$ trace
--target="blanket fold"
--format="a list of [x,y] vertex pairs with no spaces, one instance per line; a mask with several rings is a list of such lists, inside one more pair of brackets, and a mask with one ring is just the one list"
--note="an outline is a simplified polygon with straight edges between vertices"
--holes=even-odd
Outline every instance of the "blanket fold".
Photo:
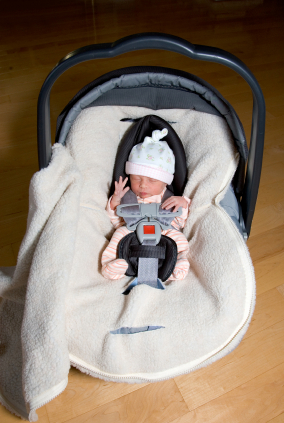
[[47,168],[35,174],[31,181],[30,188],[28,224],[26,234],[21,245],[16,268],[10,271],[3,269],[0,278],[0,293],[4,299],[1,305],[0,345],[5,349],[5,354],[0,355],[0,400],[5,405],[9,399],[16,413],[33,421],[37,419],[34,410],[44,404],[33,404],[41,395],[44,403],[46,392],[48,402],[50,398],[48,391],[62,382],[62,390],[65,388],[70,365],[68,348],[65,330],[65,300],[74,251],[82,178],[69,152],[59,144],[53,148],[52,161]]

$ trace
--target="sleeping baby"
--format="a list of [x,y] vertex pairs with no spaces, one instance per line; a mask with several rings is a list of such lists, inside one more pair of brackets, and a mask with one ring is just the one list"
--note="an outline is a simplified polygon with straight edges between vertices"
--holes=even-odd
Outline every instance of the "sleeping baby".
[[[131,189],[137,197],[138,203],[161,203],[167,184],[171,184],[174,178],[175,160],[173,152],[166,141],[159,141],[169,133],[167,129],[153,131],[152,137],[146,137],[142,143],[135,145],[132,149],[125,167],[125,171],[129,176]],[[125,186],[129,178],[123,180],[121,176],[115,183],[115,191],[109,200],[106,209],[113,225],[116,229],[107,247],[102,254],[102,273],[105,278],[110,279],[118,279],[124,277],[128,267],[128,263],[123,259],[117,258],[118,245],[121,239],[131,232],[126,228],[124,219],[116,214],[116,208],[125,194],[130,188]],[[188,251],[188,241],[180,230],[184,227],[189,211],[190,199],[184,196],[172,196],[162,203],[162,208],[167,210],[172,209],[173,212],[177,211],[179,207],[182,207],[182,214],[172,220],[172,228],[164,230],[161,233],[171,238],[176,242],[178,254],[176,264],[174,269],[168,280],[181,280],[185,278],[188,272],[189,264],[187,257]]]

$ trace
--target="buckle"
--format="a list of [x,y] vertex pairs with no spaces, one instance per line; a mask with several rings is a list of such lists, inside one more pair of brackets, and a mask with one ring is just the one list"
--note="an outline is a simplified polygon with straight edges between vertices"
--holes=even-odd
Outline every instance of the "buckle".
[[145,220],[138,223],[136,230],[136,234],[138,239],[141,244],[146,241],[154,241],[156,245],[158,244],[161,238],[161,227],[159,223],[153,220],[145,221]]

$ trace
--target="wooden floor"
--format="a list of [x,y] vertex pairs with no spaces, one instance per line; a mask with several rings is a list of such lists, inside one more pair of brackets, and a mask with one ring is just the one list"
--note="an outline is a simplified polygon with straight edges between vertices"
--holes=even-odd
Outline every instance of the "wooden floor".
[[[284,2],[280,0],[229,0],[225,1],[201,0],[57,0],[25,1],[1,2],[0,17],[0,266],[15,266],[18,249],[25,231],[28,206],[28,188],[30,178],[37,169],[36,124],[36,104],[40,88],[46,76],[59,59],[70,51],[87,44],[110,42],[137,32],[166,32],[180,36],[196,44],[212,45],[229,51],[244,61],[256,76],[263,90],[267,107],[266,137],[260,191],[250,239],[248,243],[255,268],[257,287],[256,310],[250,327],[243,341],[232,353],[207,368],[164,382],[140,385],[115,384],[97,380],[71,368],[68,387],[61,395],[39,410],[39,423],[170,423],[221,423],[225,422],[276,423],[284,422],[284,137]],[[55,85],[52,96],[52,130],[54,134],[55,118],[72,96],[83,86],[105,72],[125,66],[145,64],[167,66],[191,72],[203,78],[216,87],[235,107],[249,137],[252,103],[250,90],[243,81],[230,70],[219,65],[193,61],[173,53],[150,51],[142,51],[121,56],[110,61],[104,60],[80,65],[62,77]],[[0,423],[8,423],[21,421],[0,406]]]

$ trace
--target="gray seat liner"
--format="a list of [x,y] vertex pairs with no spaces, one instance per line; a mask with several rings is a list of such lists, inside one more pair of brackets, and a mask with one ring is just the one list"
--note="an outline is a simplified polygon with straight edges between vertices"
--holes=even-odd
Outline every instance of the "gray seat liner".
[[[244,133],[238,117],[232,108],[220,97],[214,92],[199,83],[180,76],[172,75],[164,73],[157,73],[145,72],[143,73],[123,75],[112,79],[94,88],[90,91],[82,98],[78,100],[68,113],[62,126],[58,142],[64,145],[68,133],[75,119],[83,109],[100,105],[107,105],[107,97],[112,104],[128,106],[133,104],[155,109],[153,110],[173,108],[173,103],[176,108],[194,109],[201,112],[214,114],[223,116],[230,128],[241,156],[246,161],[248,152]],[[189,94],[188,100],[184,98]],[[194,105],[193,100],[198,100]],[[126,91],[136,89],[135,91]],[[150,105],[145,103],[149,101]]]
[[208,102],[207,102],[198,94],[189,92],[185,90],[172,88],[152,87],[143,87],[123,89],[116,88],[102,95],[88,106],[89,107],[112,105],[121,105],[145,107],[155,110],[162,109],[171,109],[175,108],[186,109],[191,109],[219,116],[223,116]]
[[232,185],[230,185],[224,197],[220,202],[220,204],[227,213],[231,218],[237,227],[242,236],[243,236],[243,232],[241,228],[240,221],[240,216],[239,205],[233,189]]

